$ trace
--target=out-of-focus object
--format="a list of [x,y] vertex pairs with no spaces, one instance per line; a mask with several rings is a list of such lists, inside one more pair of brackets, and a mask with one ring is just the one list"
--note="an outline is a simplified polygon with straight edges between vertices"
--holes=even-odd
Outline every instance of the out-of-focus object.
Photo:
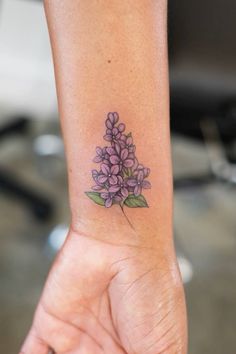
[[55,135],[49,134],[45,134],[47,135],[42,135],[35,139],[34,145],[34,149],[37,154],[41,156],[57,156],[64,157],[64,146],[62,141],[61,138]]
[[48,254],[53,256],[55,253],[59,251],[66,239],[66,237],[69,231],[69,229],[68,225],[64,224],[59,224],[53,228],[49,235],[46,246],[46,250]]
[[[172,130],[185,135],[203,139],[207,148],[209,159],[209,169],[205,175],[191,176],[174,182],[176,187],[192,186],[212,182],[215,177],[224,181],[235,183],[235,174],[236,152],[234,147],[236,139],[236,43],[236,23],[235,19],[236,9],[236,2],[232,0],[207,0],[193,1],[183,0],[177,1],[169,0],[169,42],[170,64],[171,120]],[[212,156],[213,146],[215,152]]]
[[220,136],[218,127],[214,119],[206,118],[201,121],[201,129],[204,139],[208,157],[209,166],[209,170],[204,174],[187,176],[185,177],[175,178],[174,183],[175,189],[180,189],[188,187],[193,187],[204,185],[216,181],[225,182],[236,185],[236,163],[230,163],[226,156],[224,146]]
[[[46,21],[42,2],[29,0],[1,0],[0,7],[0,137],[6,139],[9,134],[22,132],[31,119],[47,119],[56,116],[56,100],[52,61]],[[51,215],[52,209],[52,204],[48,197],[34,187],[28,185],[27,181],[18,180],[12,173],[2,168],[0,170],[0,187],[2,191],[20,199],[22,202],[26,203],[37,217],[41,219],[46,219]]]
[[229,182],[236,185],[236,164],[230,164],[226,158],[222,142],[220,138],[218,129],[216,123],[211,119],[204,119],[201,124],[202,131],[205,138],[206,146],[208,154],[209,160],[210,165],[213,176],[222,181]]
[[42,2],[30,0],[2,0],[0,10],[0,113],[0,122],[5,117],[14,116],[19,114],[41,119],[51,117],[56,114],[56,100],[51,53],[45,16]]
[[[200,0],[196,1],[182,0],[168,0],[168,20],[170,76],[170,96],[171,128],[173,132],[203,140],[208,154],[209,168],[204,172],[200,171],[196,174],[189,173],[183,176],[174,179],[175,191],[181,189],[201,187],[208,183],[218,181],[236,184],[236,149],[231,147],[235,146],[236,136],[236,23],[235,19],[236,9],[236,0]],[[182,255],[179,260],[183,281],[189,281],[193,274],[192,266]]]
[[180,271],[183,283],[185,284],[191,281],[193,276],[193,268],[191,263],[183,256],[178,255],[177,259],[179,266]]
[[64,162],[65,158],[64,153],[64,147],[62,139],[58,136],[54,134],[44,134],[37,137],[34,141],[34,147],[33,145],[35,156],[37,157],[36,162],[37,162],[38,170],[42,176],[49,179],[56,178],[60,175],[64,175],[64,167],[65,169]]
[[235,17],[236,11],[236,0],[202,0],[196,1],[182,0],[178,1],[169,0],[169,43],[170,65],[171,101],[172,128],[176,131],[191,136],[201,136],[199,121],[207,117],[213,117],[219,127],[220,134],[224,141],[229,143],[235,140],[236,132],[236,25]]

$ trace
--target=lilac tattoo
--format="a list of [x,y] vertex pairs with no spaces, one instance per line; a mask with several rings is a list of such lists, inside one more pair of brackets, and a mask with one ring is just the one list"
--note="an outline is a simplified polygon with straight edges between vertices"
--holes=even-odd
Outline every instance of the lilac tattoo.
[[97,204],[108,208],[115,204],[119,204],[124,214],[123,208],[126,206],[130,208],[135,208],[148,207],[147,201],[142,194],[143,190],[151,188],[150,182],[146,180],[150,173],[150,169],[140,164],[135,154],[136,148],[133,142],[132,133],[125,134],[125,129],[126,127],[124,123],[118,123],[119,119],[119,116],[117,112],[109,112],[105,121],[106,131],[103,138],[110,145],[103,147],[96,147],[96,155],[92,161],[100,165],[101,168],[92,170],[92,176],[95,184],[92,188],[93,191],[85,192],[87,196]]

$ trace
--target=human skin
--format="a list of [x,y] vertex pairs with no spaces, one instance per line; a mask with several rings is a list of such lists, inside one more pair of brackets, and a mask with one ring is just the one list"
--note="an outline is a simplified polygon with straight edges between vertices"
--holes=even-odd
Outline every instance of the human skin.
[[[20,354],[47,354],[50,348],[57,354],[145,354],[187,354],[186,310],[183,289],[174,251],[172,229],[172,180],[169,127],[168,69],[166,29],[167,7],[166,0],[109,0],[45,0],[45,6],[53,53],[60,116],[67,158],[71,215],[71,226],[66,240],[51,269],[33,319],[33,323],[21,350]],[[93,158],[95,154],[95,146],[103,146],[104,124],[108,111],[118,112],[128,131],[132,132],[137,154],[144,165],[150,168],[151,189],[144,190],[149,208],[126,208],[125,212],[133,227],[127,221],[118,205],[107,208],[95,204],[85,194],[92,186],[91,170],[96,168]]]

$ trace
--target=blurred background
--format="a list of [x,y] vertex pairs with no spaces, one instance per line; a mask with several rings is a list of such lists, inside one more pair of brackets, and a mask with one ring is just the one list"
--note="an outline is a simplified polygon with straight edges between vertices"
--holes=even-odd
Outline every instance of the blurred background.
[[[236,354],[235,330],[236,326],[236,87],[236,0],[169,0],[169,43],[170,65],[171,120],[175,196],[174,201],[175,212],[174,229],[177,252],[186,291],[189,320],[189,354]],[[41,0],[0,0],[0,218],[0,353],[16,354],[31,322],[33,311],[50,265],[65,236],[69,222],[66,173],[63,145],[60,134],[50,47],[45,17]]]

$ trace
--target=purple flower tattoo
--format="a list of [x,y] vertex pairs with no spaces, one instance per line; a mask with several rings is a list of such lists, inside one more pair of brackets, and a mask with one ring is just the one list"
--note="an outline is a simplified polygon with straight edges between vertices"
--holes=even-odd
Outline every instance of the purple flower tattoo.
[[127,148],[122,149],[119,143],[115,143],[113,149],[112,147],[107,149],[108,153],[109,154],[110,154],[109,160],[112,165],[116,165],[118,166],[120,171],[122,171],[122,169],[126,167],[127,168],[133,166],[134,162],[132,156],[131,157]]
[[119,123],[119,116],[117,112],[109,112],[105,121],[105,125],[106,129],[104,139],[111,146],[100,147],[96,147],[96,155],[93,159],[93,162],[100,164],[100,168],[97,170],[92,170],[92,177],[95,183],[91,191],[85,192],[87,196],[97,204],[108,208],[114,205],[119,205],[124,213],[123,209],[125,205],[126,207],[133,208],[148,207],[147,201],[142,194],[143,190],[151,188],[151,184],[147,179],[150,173],[150,169],[140,164],[135,154],[136,150],[131,133],[125,134],[126,127],[124,123]]
[[115,193],[120,192],[121,196],[124,198],[128,197],[128,186],[127,181],[123,179],[119,174],[117,177],[117,184],[113,185],[109,187],[109,192],[111,192]]
[[108,185],[113,185],[117,184],[118,179],[117,176],[119,172],[119,166],[117,165],[107,166],[109,165],[103,164],[101,166],[101,172],[97,179],[98,181],[98,183],[103,184],[107,182],[108,182]]
[[140,169],[138,172],[137,177],[135,178],[130,178],[127,182],[128,186],[133,187],[134,189],[134,195],[137,196],[141,194],[142,190],[142,188],[146,189],[151,188],[151,185],[149,181],[144,180],[145,177],[144,172],[144,171]]
[[94,157],[93,161],[96,163],[98,163],[103,162],[108,163],[109,156],[106,149],[107,149],[106,147],[102,148],[100,147],[96,147],[96,154],[98,154]]

